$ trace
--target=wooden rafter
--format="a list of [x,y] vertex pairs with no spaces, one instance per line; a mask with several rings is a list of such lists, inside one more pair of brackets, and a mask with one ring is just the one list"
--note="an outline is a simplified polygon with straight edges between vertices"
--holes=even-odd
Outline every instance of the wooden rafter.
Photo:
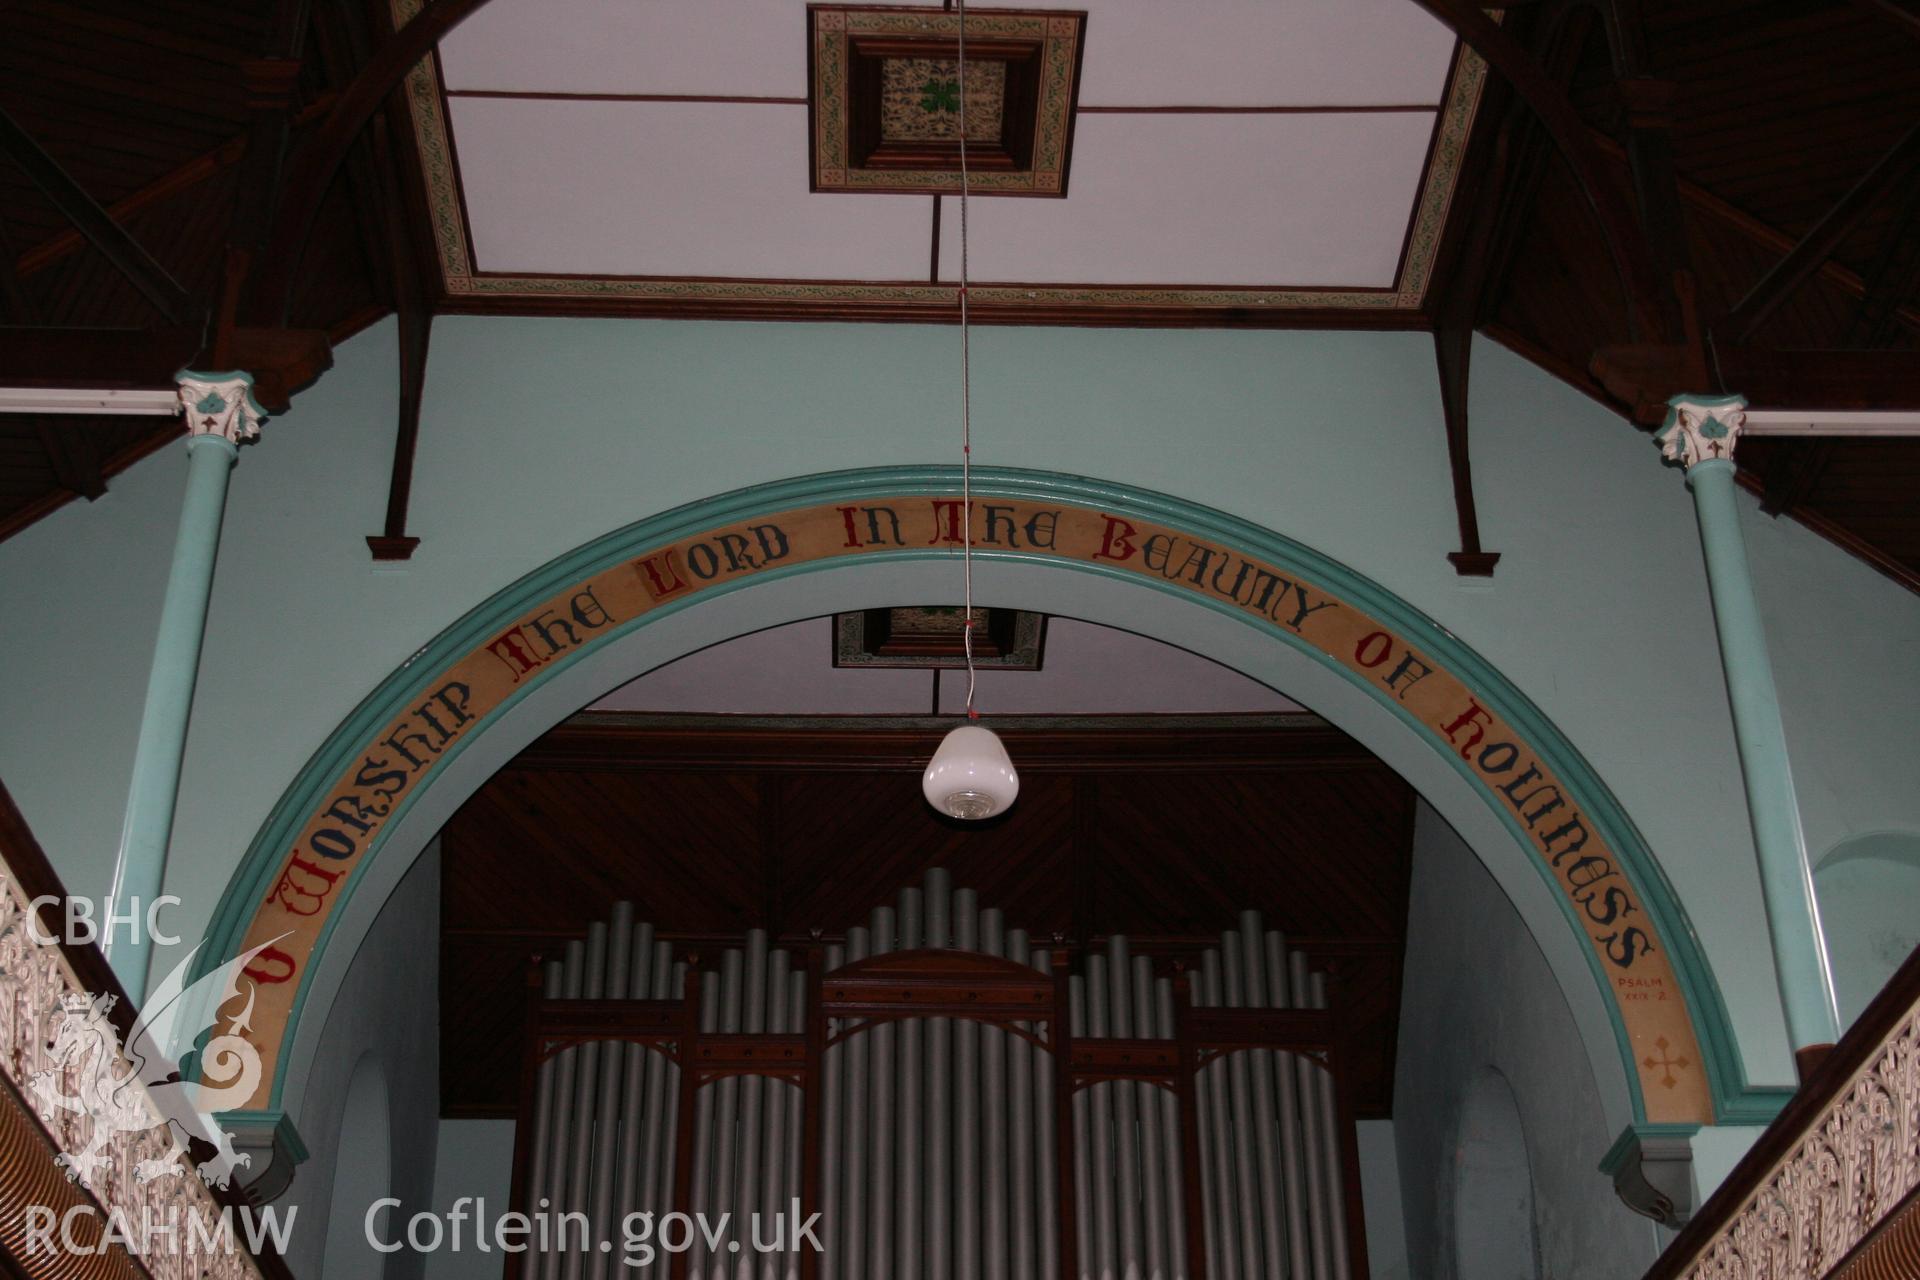
[[[1866,274],[1864,291],[1849,327],[1846,346],[1871,349],[1887,347],[1896,335],[1900,306],[1914,293],[1920,274],[1920,178],[1909,177],[1905,195]],[[1775,515],[1803,506],[1812,496],[1833,459],[1837,447],[1831,438],[1781,441],[1768,462],[1764,479],[1763,509]]]
[[1538,116],[1565,159],[1594,214],[1628,298],[1629,314],[1639,335],[1653,334],[1660,330],[1662,288],[1640,228],[1628,204],[1610,182],[1584,121],[1561,85],[1556,83],[1527,49],[1488,17],[1474,0],[1415,0],[1485,59]]
[[[1496,256],[1517,238],[1519,212],[1530,206],[1545,145],[1533,112],[1503,82],[1495,82],[1484,105],[1483,126],[1477,130],[1463,169],[1462,190],[1476,192],[1472,198],[1463,197],[1449,219],[1448,248],[1437,283],[1430,297],[1436,360],[1460,546],[1446,557],[1462,576],[1491,576],[1500,554],[1486,551],[1481,542],[1471,471],[1468,392],[1473,334],[1488,307],[1489,284]],[[1571,66],[1563,24],[1552,16],[1532,26],[1532,52],[1558,81]]]
[[1920,5],[1913,0],[1855,0],[1859,5],[1898,24],[1910,35],[1920,39]]
[[323,197],[357,136],[413,67],[461,22],[484,4],[486,0],[434,0],[378,47],[364,69],[342,93],[329,115],[292,158],[289,174],[252,290],[252,302],[247,314],[265,318],[267,323],[283,323],[290,307],[298,267]]
[[195,310],[194,300],[129,232],[111,217],[4,110],[0,108],[0,151],[7,155],[60,212],[171,324],[187,323]]
[[[135,214],[189,190],[237,164],[246,152],[247,135],[241,134],[181,164],[105,208],[115,222],[124,223]],[[21,277],[30,276],[87,247],[88,241],[79,231],[70,229],[51,236],[16,256],[11,249],[3,250]],[[293,123],[298,129],[330,110],[334,97],[329,94],[318,96],[298,113]]]
[[[1716,386],[1707,390],[1737,391],[1755,405],[1773,409],[1880,410],[1920,410],[1920,351],[1774,350],[1749,347],[1715,347]],[[1670,388],[1686,384],[1695,354],[1684,344],[1644,344],[1604,347],[1593,357],[1592,372],[1609,392],[1630,407],[1634,418],[1644,424],[1659,423],[1664,415]]]
[[1773,269],[1767,273],[1714,329],[1715,340],[1735,345],[1745,344],[1795,289],[1811,277],[1860,224],[1861,219],[1920,165],[1920,124],[1916,124],[1843,196]]
[[250,112],[243,168],[228,226],[218,308],[215,317],[209,361],[217,369],[231,365],[231,341],[253,264],[271,229],[285,154],[293,123],[293,104],[302,63],[303,44],[308,22],[308,0],[277,0],[272,7],[272,19],[258,56],[246,60],[241,67]]
[[413,249],[393,180],[396,166],[385,117],[375,116],[371,127],[376,169],[384,183],[383,204],[387,212],[400,358],[400,378],[398,419],[386,517],[382,533],[366,538],[374,560],[404,560],[410,558],[420,539],[406,533],[413,465],[418,437],[433,313],[428,300],[423,272]]
[[34,424],[36,432],[60,486],[91,502],[103,495],[106,489],[99,450],[91,428],[85,424],[70,420],[64,422],[46,417],[37,417]]
[[1672,148],[1671,115],[1677,85],[1653,77],[1648,45],[1643,0],[1607,0],[1607,28],[1616,89],[1624,109],[1627,129],[1626,154],[1640,220],[1662,288],[1661,296],[1669,338],[1689,338],[1686,303],[1677,295],[1674,282],[1691,275],[1690,255]]

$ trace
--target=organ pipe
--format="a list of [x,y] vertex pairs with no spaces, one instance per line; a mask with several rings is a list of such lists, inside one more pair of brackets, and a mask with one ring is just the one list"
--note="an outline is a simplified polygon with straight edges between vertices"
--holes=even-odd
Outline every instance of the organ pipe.
[[[1250,911],[1188,965],[1137,952],[1123,934],[1081,953],[1040,943],[937,870],[834,942],[791,953],[757,929],[694,967],[624,903],[538,972],[542,1008],[590,1000],[645,1005],[644,1029],[626,1037],[599,1024],[555,1036],[528,1064],[521,1206],[581,1214],[588,1224],[587,1249],[573,1233],[517,1260],[518,1275],[536,1280],[600,1280],[615,1275],[703,1280],[1349,1280],[1360,1270],[1349,1248],[1340,1106],[1324,1055],[1331,1041],[1234,1031],[1263,1021],[1215,1017],[1188,1033],[1182,1011],[1326,1010],[1327,978]],[[814,982],[882,965],[876,972],[975,975],[988,1000],[998,981],[1030,993],[1032,1015],[974,1015],[934,994],[926,1017],[905,1006],[866,1015],[864,1005],[809,1006]],[[729,1215],[728,1234],[741,1248],[709,1250],[698,1230],[686,1255],[632,1266],[594,1246],[619,1237],[629,1213]],[[811,1197],[800,1213],[819,1211],[820,1256],[754,1251],[749,1232],[755,1214],[764,1240],[794,1203]],[[688,1056],[708,1039],[743,1057]],[[755,1059],[746,1046],[763,1043],[778,1051]]]

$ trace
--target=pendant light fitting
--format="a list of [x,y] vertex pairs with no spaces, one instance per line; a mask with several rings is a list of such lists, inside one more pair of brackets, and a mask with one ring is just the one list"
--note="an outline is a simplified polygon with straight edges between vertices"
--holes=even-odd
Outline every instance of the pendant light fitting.
[[973,650],[975,623],[972,592],[969,279],[968,234],[969,180],[967,145],[966,46],[966,0],[958,0],[957,80],[960,175],[960,279],[959,296],[962,357],[962,504],[964,601],[963,644],[968,680],[966,712],[969,723],[951,731],[941,743],[923,776],[923,793],[933,808],[959,820],[981,820],[1008,809],[1018,795],[1018,777],[1003,743],[994,732],[971,722],[979,719],[975,704],[977,679]]

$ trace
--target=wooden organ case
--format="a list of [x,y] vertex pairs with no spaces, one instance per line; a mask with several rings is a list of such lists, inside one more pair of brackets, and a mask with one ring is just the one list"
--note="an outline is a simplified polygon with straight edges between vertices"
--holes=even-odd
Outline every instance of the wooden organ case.
[[[774,949],[759,930],[717,953],[680,954],[624,905],[534,974],[514,1169],[515,1209],[572,1218],[508,1262],[508,1280],[570,1280],[627,1274],[677,1280],[1239,1280],[1244,1277],[1340,1280],[1367,1275],[1355,1125],[1341,1071],[1346,1039],[1325,978],[1250,911],[1213,946],[1175,961],[1133,954],[1125,936],[1087,953],[1033,939],[935,870],[838,942]],[[671,1237],[662,1229],[670,1213],[728,1219],[716,1246],[691,1222]],[[629,1214],[648,1214],[649,1249],[627,1253]],[[792,1227],[815,1213],[820,1250],[793,1247]]]

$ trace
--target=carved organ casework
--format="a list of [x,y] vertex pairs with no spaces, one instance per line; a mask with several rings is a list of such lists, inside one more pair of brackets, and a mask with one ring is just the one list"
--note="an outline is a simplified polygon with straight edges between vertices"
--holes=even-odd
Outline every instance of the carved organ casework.
[[[1250,911],[1211,948],[1170,957],[1135,955],[1121,935],[1090,951],[1034,940],[936,869],[839,941],[771,949],[764,931],[748,931],[739,946],[684,955],[622,904],[534,977],[513,1190],[516,1208],[550,1224],[507,1262],[509,1278],[635,1276],[787,1280],[1042,1280],[1102,1277],[1347,1279],[1367,1275],[1353,1120],[1341,1083],[1342,1029],[1322,975]],[[623,1225],[636,1212],[653,1216],[638,1233]]]

